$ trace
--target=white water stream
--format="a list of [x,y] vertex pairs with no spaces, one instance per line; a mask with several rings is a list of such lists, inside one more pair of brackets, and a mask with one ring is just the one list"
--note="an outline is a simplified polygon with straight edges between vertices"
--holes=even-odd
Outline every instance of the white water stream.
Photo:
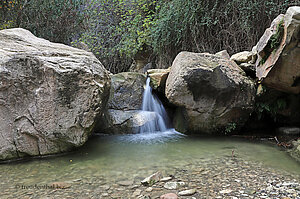
[[[152,89],[150,85],[150,79],[148,76],[146,83],[146,85],[145,90],[143,95],[142,110],[144,112],[152,112],[148,114],[144,114],[145,117],[149,117],[145,119],[149,121],[140,128],[140,133],[148,133],[159,132],[163,132],[167,130],[170,122],[166,111],[164,107],[158,98],[152,94]],[[155,118],[152,117],[155,116]]]

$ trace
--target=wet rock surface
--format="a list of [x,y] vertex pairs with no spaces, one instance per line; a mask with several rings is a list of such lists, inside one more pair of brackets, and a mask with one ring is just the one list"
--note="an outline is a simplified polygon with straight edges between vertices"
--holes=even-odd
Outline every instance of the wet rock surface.
[[[92,174],[88,177],[81,176],[81,178],[59,183],[65,188],[50,188],[46,189],[30,187],[22,187],[23,185],[13,183],[19,180],[17,174],[14,179],[5,179],[5,174],[1,173],[0,177],[2,180],[0,184],[3,189],[1,195],[5,198],[125,198],[142,198],[146,199],[175,197],[188,199],[217,198],[228,198],[232,199],[239,198],[253,198],[257,199],[264,198],[285,198],[296,199],[300,198],[300,176],[295,174],[291,174],[276,170],[265,168],[258,164],[249,162],[237,157],[226,157],[213,160],[199,160],[193,164],[188,163],[180,168],[172,168],[161,171],[166,176],[170,174],[174,176],[172,182],[180,183],[184,186],[179,186],[171,190],[165,188],[165,185],[171,182],[157,182],[150,187],[142,185],[140,180],[146,176],[137,175],[135,171],[143,170],[145,168],[137,168],[132,172],[132,176],[126,179],[121,173],[111,178],[100,175]],[[81,169],[73,171],[79,175]]]

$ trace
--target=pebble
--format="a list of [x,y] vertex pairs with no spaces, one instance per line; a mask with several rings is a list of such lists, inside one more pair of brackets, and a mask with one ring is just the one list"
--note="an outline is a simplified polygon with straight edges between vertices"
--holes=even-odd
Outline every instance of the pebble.
[[102,197],[106,197],[110,195],[107,193],[102,193],[101,197],[102,195]]
[[171,178],[173,177],[165,177],[159,180],[162,182],[166,182],[173,179]]
[[166,194],[162,195],[161,194],[160,199],[178,199],[178,196],[176,194],[172,193],[168,193]]
[[150,192],[154,189],[152,187],[148,187],[145,191],[148,192]]
[[157,182],[160,181],[161,177],[162,179],[162,175],[160,171],[157,172],[147,177],[143,180],[142,179],[141,184],[145,185],[146,186],[151,186]]
[[133,184],[133,181],[120,181],[116,183],[120,185],[123,186],[129,186]]
[[137,189],[137,191],[136,189],[132,195],[132,197],[136,197],[142,194],[140,193],[143,192],[139,189]]
[[221,190],[220,193],[223,194],[228,194],[232,192],[232,190],[228,189],[224,189],[226,190]]
[[164,186],[164,188],[171,190],[175,189],[179,189],[178,188],[183,186],[186,184],[183,182],[166,182]]
[[196,189],[190,189],[188,190],[180,191],[178,194],[178,195],[183,196],[188,196],[192,195],[196,193]]

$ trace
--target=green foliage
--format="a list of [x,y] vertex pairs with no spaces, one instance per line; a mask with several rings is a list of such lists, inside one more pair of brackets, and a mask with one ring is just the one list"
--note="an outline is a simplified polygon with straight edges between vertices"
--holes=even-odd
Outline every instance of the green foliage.
[[156,1],[144,0],[131,0],[133,1],[125,0],[85,0],[84,15],[88,16],[85,20],[86,28],[79,39],[73,42],[74,45],[79,42],[83,42],[87,44],[92,51],[104,64],[111,72],[116,73],[128,70],[134,56],[140,51],[145,50],[145,46],[150,45],[150,29],[152,26],[156,5]]
[[172,0],[162,5],[159,11],[155,25],[152,30],[152,38],[153,36],[152,46],[157,54],[163,54],[170,59],[169,63],[171,63],[176,55],[182,50],[197,52],[209,52],[213,53],[225,49],[230,53],[239,52],[245,50],[250,50],[256,43],[274,18],[280,13],[284,13],[289,6],[295,5],[299,5],[299,0],[287,0],[283,1],[275,0],[232,0],[228,1],[212,0],[193,0],[189,1],[183,0]]
[[284,96],[278,96],[280,97],[271,98],[260,100],[257,101],[255,105],[255,111],[257,115],[259,120],[264,119],[262,118],[266,115],[269,115],[275,122],[276,120],[276,118],[279,111],[284,110],[287,106],[287,101]]
[[20,11],[20,2],[15,0],[3,0],[1,1],[0,2],[0,20],[1,18],[0,25],[0,30],[10,28],[12,28],[16,26],[16,21],[15,17],[12,16]]
[[[208,52],[213,53],[225,49],[230,53],[251,49],[255,44],[274,18],[280,13],[284,13],[289,6],[299,5],[299,0],[228,0],[224,1],[218,0],[168,0],[162,1],[146,0],[21,0],[1,0],[0,5],[0,29],[16,27],[20,27],[28,29],[38,36],[55,42],[70,43],[75,46],[80,42],[86,43],[92,51],[104,64],[107,69],[114,73],[127,71],[136,55],[144,51],[150,52],[152,62],[159,60],[170,66],[179,51]],[[272,44],[273,48],[278,45],[278,37],[274,37]]]
[[233,122],[234,123],[228,123],[225,129],[225,133],[227,134],[232,132],[236,129],[237,125],[237,124]]
[[82,21],[83,17],[78,11],[78,10],[82,4],[83,0],[53,0],[49,1],[39,0],[20,0],[18,1],[6,1],[9,2],[15,2],[10,9],[6,9],[0,8],[0,12],[3,17],[4,15],[5,21],[0,26],[0,28],[4,28],[21,27],[29,30],[37,36],[56,42],[66,43],[68,44],[76,33],[81,30]]
[[276,32],[275,34],[271,36],[270,41],[270,45],[271,49],[272,49],[276,50],[279,46],[281,42],[284,31],[284,19],[282,19],[278,25],[277,24]]

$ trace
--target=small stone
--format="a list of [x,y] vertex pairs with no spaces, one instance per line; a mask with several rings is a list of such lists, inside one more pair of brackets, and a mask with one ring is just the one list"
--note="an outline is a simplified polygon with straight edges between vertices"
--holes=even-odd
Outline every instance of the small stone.
[[107,193],[102,193],[101,197],[102,195],[102,197],[106,197],[110,195]]
[[270,197],[266,196],[260,196],[260,198],[261,198],[265,199]]
[[165,177],[159,180],[162,182],[165,182],[173,179],[171,178],[173,177]]
[[120,181],[116,184],[118,184],[122,186],[129,186],[133,184],[133,181]]
[[152,187],[148,187],[145,191],[148,192],[150,192],[154,189]]
[[178,199],[178,196],[176,194],[172,193],[168,193],[166,194],[162,195],[161,194],[160,199]]
[[222,194],[227,194],[232,192],[232,190],[228,189],[226,189],[219,192]]
[[165,182],[164,188],[169,189],[169,190],[176,189],[180,187],[185,185],[185,183],[183,182],[167,182],[166,184]]
[[133,189],[135,189],[139,187],[139,185],[134,185],[130,188]]
[[153,174],[141,181],[141,185],[142,184],[146,186],[151,186],[157,182],[162,178],[162,176],[161,172],[157,171],[159,172],[157,172]]
[[142,194],[140,193],[143,192],[139,189],[137,189],[137,191],[136,189],[132,195],[132,197],[136,197]]
[[110,189],[110,186],[108,185],[103,185],[105,186],[101,186],[100,188],[106,191]]
[[178,194],[178,195],[183,196],[188,196],[192,195],[196,193],[196,189],[188,189],[190,190],[180,191]]
[[287,182],[283,182],[282,185],[283,186],[290,186],[295,184],[293,183]]

